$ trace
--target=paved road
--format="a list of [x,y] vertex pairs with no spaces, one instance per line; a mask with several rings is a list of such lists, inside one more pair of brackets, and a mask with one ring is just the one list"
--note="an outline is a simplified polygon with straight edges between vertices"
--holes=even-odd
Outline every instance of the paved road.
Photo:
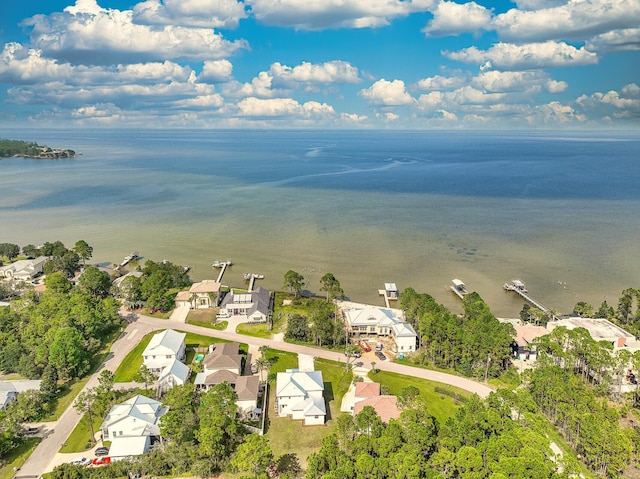
[[[312,347],[304,346],[260,338],[256,338],[227,331],[219,331],[207,328],[173,321],[138,315],[134,322],[150,326],[155,329],[166,328],[180,329],[184,331],[217,338],[246,343],[259,346],[266,345],[272,348],[290,352],[307,354],[316,357],[339,361],[344,361],[344,355],[334,352]],[[376,368],[382,370],[448,384],[479,395],[485,399],[493,389],[484,384],[465,378],[445,373],[398,364],[390,361],[382,361],[376,360]]]
[[[254,347],[266,345],[272,348],[294,353],[300,353],[336,361],[344,361],[344,355],[318,348],[291,344],[279,341],[241,335],[234,332],[214,330],[169,319],[162,319],[136,314],[127,315],[130,322],[120,338],[112,346],[108,359],[90,379],[83,390],[97,386],[99,373],[104,369],[115,371],[128,353],[136,346],[143,336],[152,331],[169,328],[232,341],[246,343]],[[39,477],[42,473],[51,471],[57,465],[81,454],[62,455],[57,452],[78,423],[81,417],[71,405],[53,426],[53,431],[38,446],[28,459],[15,477],[20,478],[30,478]],[[458,376],[399,364],[388,361],[376,361],[376,368],[382,370],[448,384],[479,395],[484,398],[493,390],[489,386]]]
[[[16,478],[38,477],[43,473],[52,470],[55,465],[60,462],[60,457],[56,458],[57,452],[67,439],[82,417],[71,405],[62,415],[56,423],[49,425],[49,429],[53,428],[52,432],[40,443],[17,473]],[[127,355],[138,343],[144,335],[156,329],[162,329],[167,326],[157,326],[140,322],[134,322],[129,325],[118,340],[113,345],[106,361],[89,380],[83,390],[98,386],[98,376],[103,369],[115,370]],[[69,460],[83,454],[71,454]]]

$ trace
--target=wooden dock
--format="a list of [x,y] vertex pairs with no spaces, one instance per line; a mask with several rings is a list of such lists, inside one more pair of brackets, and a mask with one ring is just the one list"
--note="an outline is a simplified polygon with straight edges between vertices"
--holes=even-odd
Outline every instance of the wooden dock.
[[218,276],[216,281],[221,284],[222,278],[226,270],[229,265],[227,263],[223,263],[221,266],[219,275]]
[[383,291],[382,289],[378,290],[380,295],[384,297],[386,307],[390,309],[390,301],[397,301],[399,298],[399,291],[395,283],[385,283],[385,288]]
[[546,314],[552,317],[553,320],[560,319],[556,316],[551,314],[550,308],[547,307],[537,300],[531,296],[526,288],[525,283],[520,280],[514,280],[509,283],[505,283],[502,288],[507,291],[511,291],[516,293],[522,297],[526,301]]
[[250,273],[245,273],[244,275],[244,279],[249,281],[248,292],[252,292],[254,287],[255,281],[255,280],[260,279],[264,279],[264,275],[260,274]]

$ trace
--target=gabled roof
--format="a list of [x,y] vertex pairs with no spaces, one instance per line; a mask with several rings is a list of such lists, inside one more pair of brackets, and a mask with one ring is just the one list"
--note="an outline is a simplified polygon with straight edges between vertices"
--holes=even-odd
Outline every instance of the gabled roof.
[[[107,427],[125,418],[130,417],[134,418],[144,424],[144,427],[139,429],[147,430],[147,426],[155,426],[160,418],[166,411],[160,402],[142,395],[137,395],[132,398],[119,404],[114,405],[109,412],[101,427]],[[143,432],[136,435],[143,435]]]
[[411,337],[415,337],[416,333],[412,326],[407,323],[397,323],[391,326],[391,327],[396,337],[404,337],[402,336]]
[[219,370],[205,376],[202,383],[198,384],[214,385],[219,384],[226,382],[232,384],[236,382],[240,376],[237,375],[237,374],[227,370]]
[[181,291],[176,294],[175,301],[182,301],[182,302],[191,300],[192,293],[188,291]]
[[269,291],[261,287],[257,287],[254,291],[245,293],[235,293],[232,291],[226,295],[220,307],[225,308],[229,305],[238,304],[246,304],[250,306],[247,309],[247,315],[250,315],[257,311],[265,315],[268,315],[270,310],[270,295]]
[[185,340],[186,336],[186,333],[180,333],[170,329],[165,330],[165,331],[155,334],[151,339],[148,345],[144,351],[142,356],[153,355],[155,350],[161,351],[165,348],[177,354]]
[[281,372],[277,373],[276,392],[276,397],[287,396],[297,396],[301,395],[305,396],[310,392],[324,391],[324,385],[321,371],[301,372],[297,370],[289,370],[286,372]]
[[313,398],[309,397],[295,404],[291,407],[291,411],[302,411],[304,416],[313,416],[326,415],[326,407],[323,398]]
[[160,373],[158,381],[162,381],[170,376],[177,378],[184,382],[187,380],[190,374],[190,368],[175,358],[172,363],[164,368],[164,370]]

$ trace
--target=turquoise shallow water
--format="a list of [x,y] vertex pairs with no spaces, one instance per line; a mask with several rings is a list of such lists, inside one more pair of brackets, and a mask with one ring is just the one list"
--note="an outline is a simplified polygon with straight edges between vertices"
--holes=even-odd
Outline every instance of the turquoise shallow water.
[[194,279],[214,278],[211,261],[233,259],[235,264],[225,275],[225,283],[240,286],[245,271],[265,274],[262,286],[280,289],[284,272],[292,268],[308,278],[308,290],[318,293],[321,274],[332,271],[352,299],[380,303],[377,290],[390,281],[428,293],[455,310],[458,301],[444,289],[454,277],[463,280],[487,300],[497,315],[516,316],[523,303],[502,291],[503,282],[518,277],[526,280],[532,294],[547,305],[567,312],[579,299],[598,304],[605,298],[614,304],[622,288],[638,287],[640,215],[640,139],[637,134],[605,133],[563,134],[402,132],[170,131],[137,130],[23,131],[0,131],[1,137],[18,138],[83,152],[76,160],[39,161],[13,158],[0,161],[0,241],[22,244],[61,240],[70,247],[80,237],[94,246],[94,262],[118,262],[133,249],[148,258],[191,265]]

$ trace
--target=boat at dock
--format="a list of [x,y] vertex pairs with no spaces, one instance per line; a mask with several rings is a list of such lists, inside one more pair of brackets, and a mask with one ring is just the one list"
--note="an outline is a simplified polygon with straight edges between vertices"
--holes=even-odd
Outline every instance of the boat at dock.
[[211,266],[214,268],[221,268],[224,266],[232,266],[233,264],[234,263],[230,260],[224,261],[220,260],[216,260],[212,262]]
[[506,283],[503,285],[503,289],[507,291],[514,291],[524,293],[528,293],[528,291],[525,283],[519,279],[515,279],[510,282],[511,283]]
[[130,255],[125,256],[123,260],[117,268],[121,268],[125,266],[131,262],[136,260],[139,259],[139,252],[135,251],[129,254]]
[[466,286],[461,280],[457,279],[453,279],[452,281],[453,285],[448,288],[461,299],[463,299],[468,293],[468,289],[467,291]]

